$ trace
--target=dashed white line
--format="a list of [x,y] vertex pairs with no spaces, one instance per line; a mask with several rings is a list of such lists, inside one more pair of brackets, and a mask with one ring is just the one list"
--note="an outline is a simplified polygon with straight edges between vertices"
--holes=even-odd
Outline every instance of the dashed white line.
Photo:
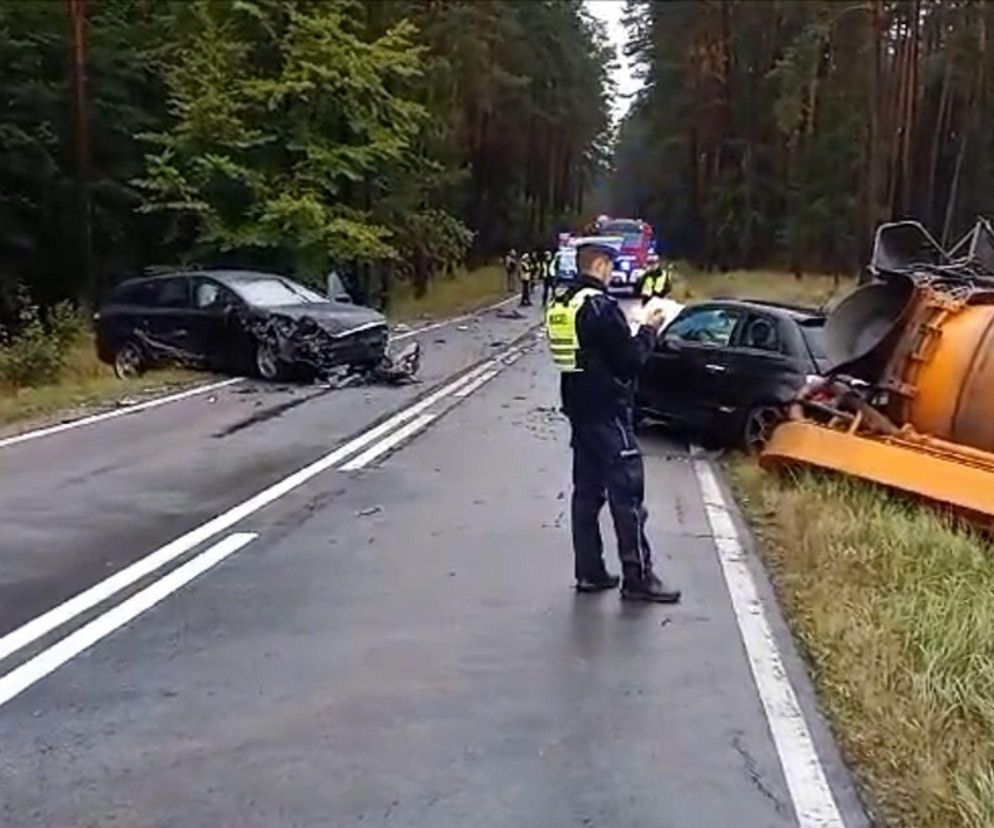
[[256,538],[256,533],[235,533],[223,539],[187,562],[60,640],[23,664],[0,678],[0,707],[74,657],[124,625]]
[[0,449],[21,443],[104,421],[140,412],[223,388],[242,381],[244,378],[232,378],[226,380],[199,386],[180,392],[117,408],[113,410],[92,415],[0,439]]
[[728,505],[708,461],[699,457],[693,461],[722,571],[756,687],[761,700],[784,774],[800,828],[845,828],[795,693],[788,676],[745,558],[745,554]]
[[432,414],[422,414],[412,421],[392,432],[386,437],[342,466],[341,470],[347,472],[361,469],[392,449],[424,429],[435,419],[436,415]]
[[454,396],[461,399],[467,397],[498,375],[500,369],[495,369],[484,373],[457,391]]

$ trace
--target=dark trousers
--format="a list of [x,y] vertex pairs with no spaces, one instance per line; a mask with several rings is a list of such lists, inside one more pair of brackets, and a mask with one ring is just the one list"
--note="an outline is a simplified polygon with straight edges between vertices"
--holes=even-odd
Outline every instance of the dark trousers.
[[546,306],[553,293],[555,285],[555,280],[551,277],[545,277],[543,280],[542,305]]
[[641,453],[636,441],[630,415],[610,419],[599,419],[591,422],[573,421],[571,441],[573,452],[573,490],[571,506],[571,524],[576,578],[600,578],[605,572],[599,514],[605,502],[609,505],[617,539],[618,552],[626,582],[639,583],[652,573],[651,551],[645,532],[647,512],[644,506],[644,471]]
[[531,280],[523,278],[521,282],[521,293],[520,306],[529,306],[532,304],[531,299]]

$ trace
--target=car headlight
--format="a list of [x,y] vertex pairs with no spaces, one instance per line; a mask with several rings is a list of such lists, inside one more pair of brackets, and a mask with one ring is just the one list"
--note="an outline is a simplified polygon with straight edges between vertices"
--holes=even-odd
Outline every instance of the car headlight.
[[619,269],[625,272],[630,271],[632,264],[631,260],[623,259],[619,261]]

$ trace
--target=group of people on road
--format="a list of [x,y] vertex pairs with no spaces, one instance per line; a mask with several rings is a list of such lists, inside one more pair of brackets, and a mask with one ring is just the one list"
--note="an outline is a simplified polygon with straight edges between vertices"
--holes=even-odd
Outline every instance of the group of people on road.
[[550,250],[539,250],[527,251],[519,255],[513,247],[505,257],[504,264],[507,277],[507,287],[510,292],[520,288],[520,306],[532,306],[532,295],[535,284],[540,282],[542,286],[542,306],[546,306],[555,288],[558,255]]

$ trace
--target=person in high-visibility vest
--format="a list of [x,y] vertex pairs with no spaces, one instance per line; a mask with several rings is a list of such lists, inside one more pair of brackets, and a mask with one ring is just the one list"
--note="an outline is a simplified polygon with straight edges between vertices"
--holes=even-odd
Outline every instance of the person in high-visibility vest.
[[664,298],[672,291],[672,273],[670,265],[658,261],[645,272],[641,288],[641,298],[643,307],[653,298]]
[[555,285],[559,254],[546,251],[544,257],[542,279],[542,306],[546,307],[553,293]]
[[573,490],[571,504],[571,522],[577,592],[596,592],[616,588],[620,579],[606,570],[598,516],[606,500],[610,505],[623,572],[622,599],[675,604],[681,593],[663,583],[653,570],[650,547],[646,536],[643,462],[634,432],[634,382],[654,348],[663,313],[648,311],[644,322],[633,335],[622,309],[607,292],[618,250],[611,244],[599,239],[577,244],[578,277],[561,293],[555,294],[546,311],[546,331],[554,363],[561,375],[562,408],[570,423],[573,458]]
[[534,254],[526,252],[522,256],[520,262],[520,271],[519,275],[521,284],[521,293],[519,302],[519,306],[531,306],[531,283],[534,266],[533,260]]

